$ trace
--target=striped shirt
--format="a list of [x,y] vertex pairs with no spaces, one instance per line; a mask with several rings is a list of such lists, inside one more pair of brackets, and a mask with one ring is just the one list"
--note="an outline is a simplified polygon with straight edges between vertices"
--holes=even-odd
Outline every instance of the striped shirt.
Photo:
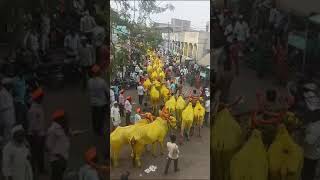
[[320,121],[316,121],[308,125],[306,129],[305,144],[304,150],[305,154],[305,158],[306,157],[310,159],[316,160],[320,159],[320,130],[319,132],[320,126]]

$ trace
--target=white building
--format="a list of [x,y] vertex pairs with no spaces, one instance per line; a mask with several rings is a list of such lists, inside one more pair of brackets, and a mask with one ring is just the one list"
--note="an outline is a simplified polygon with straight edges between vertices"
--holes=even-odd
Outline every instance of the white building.
[[176,19],[171,19],[171,24],[159,23],[154,23],[154,28],[162,32],[162,38],[165,40],[164,45],[166,48],[168,47],[170,51],[178,53],[183,55],[183,59],[186,59],[187,57],[197,60],[195,61],[199,60],[203,57],[210,52],[210,22],[206,22],[208,26],[207,31],[195,31],[191,30],[191,21]]
[[188,31],[190,30],[191,22],[192,21],[178,19],[172,18],[171,21],[172,28],[173,27],[175,28],[173,29],[175,32],[180,31]]
[[210,52],[210,32],[199,31],[196,31],[192,32],[178,32],[170,33],[169,48],[171,51],[179,53],[183,55],[184,59],[188,57],[196,60],[196,61],[201,59],[203,57]]

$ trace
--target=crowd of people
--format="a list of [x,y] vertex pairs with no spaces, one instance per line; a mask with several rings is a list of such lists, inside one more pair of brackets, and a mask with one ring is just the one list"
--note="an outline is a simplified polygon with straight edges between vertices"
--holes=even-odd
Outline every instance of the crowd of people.
[[[144,112],[152,112],[151,105],[148,101],[148,93],[143,85],[145,81],[149,76],[146,70],[148,65],[149,66],[151,62],[150,57],[145,57],[142,61],[138,61],[132,64],[136,64],[129,73],[132,78],[135,79],[135,85],[137,97],[137,102],[134,101],[132,95],[126,95],[127,88],[121,84],[121,80],[114,81],[110,89],[110,103],[112,104],[111,111],[111,118],[114,129],[122,123],[121,119],[124,118],[125,120],[125,125],[133,124],[139,120],[143,117]],[[199,65],[195,63],[193,64],[179,64],[174,56],[167,56],[163,49],[158,49],[157,52],[159,57],[163,58],[165,63],[163,68],[165,73],[166,79],[166,86],[170,91],[170,95],[183,95],[182,92],[183,87],[187,86],[191,86],[195,91],[190,90],[185,96],[187,97],[192,96],[199,96],[206,97],[206,109],[207,115],[206,122],[209,122],[208,115],[210,111],[209,88],[204,86],[201,82],[200,75],[200,69]],[[138,106],[135,110],[133,108],[134,104]],[[187,80],[188,77],[191,80]],[[117,78],[121,79],[120,77]]]
[[[57,49],[63,49],[62,59],[72,59],[81,70],[81,74],[83,78],[83,88],[89,92],[92,117],[93,132],[98,136],[102,136],[106,131],[105,123],[108,118],[107,104],[109,86],[102,76],[108,65],[108,46],[105,40],[105,32],[95,21],[94,12],[85,5],[87,1],[74,0],[71,7],[65,9],[63,1],[58,7],[59,11],[49,14],[47,10],[38,11],[33,14],[26,14],[24,27],[26,32],[18,47],[13,50],[7,60],[15,63],[14,77],[9,77],[1,71],[0,86],[0,126],[2,149],[2,174],[5,180],[28,180],[41,179],[45,175],[50,175],[51,180],[62,180],[65,176],[68,163],[72,137],[87,132],[71,130],[69,123],[70,119],[67,112],[63,109],[57,108],[47,120],[46,111],[43,104],[46,93],[42,84],[34,86],[29,83],[27,73],[36,71],[39,66],[58,59],[48,57],[57,55]],[[85,154],[85,165],[79,170],[79,178],[83,180],[98,180],[100,175],[104,176],[109,169],[98,164],[96,147],[91,147]],[[95,31],[99,31],[99,37],[96,37]],[[45,127],[49,119],[50,127]],[[50,170],[46,169],[46,164],[49,164]],[[65,27],[64,23],[70,25]]]
[[[239,11],[233,11],[229,9],[215,10],[213,21],[212,33],[214,40],[214,48],[222,50],[221,56],[218,57],[217,65],[214,67],[217,73],[215,74],[216,82],[213,87],[213,92],[221,93],[221,104],[230,103],[229,95],[233,80],[241,73],[239,66],[248,59],[254,61],[258,77],[261,78],[267,74],[275,75],[276,84],[282,86],[286,86],[290,79],[290,72],[289,68],[290,60],[288,56],[288,33],[290,30],[288,27],[288,15],[280,10],[268,0],[257,0],[253,6],[252,12],[248,18],[240,14]],[[320,157],[319,154],[318,142],[320,135],[313,130],[319,126],[319,120],[309,117],[299,116],[303,121],[303,136],[304,140],[302,145],[304,148],[304,166],[302,172],[302,179],[314,179]],[[264,92],[257,93],[259,112],[263,113],[265,118],[275,117],[281,111],[289,111],[294,113],[298,113],[296,97],[284,95],[275,89],[269,89]],[[251,56],[255,50],[258,55],[257,57]],[[219,97],[214,97],[214,102]]]
[[[246,17],[239,13],[229,9],[217,10],[216,9],[213,20],[214,48],[222,48],[223,50],[217,61],[216,72],[218,83],[222,93],[222,100],[227,101],[231,85],[234,77],[240,75],[239,64],[245,62],[248,58],[254,62],[258,77],[262,77],[268,73],[270,74],[274,72],[276,76],[276,81],[285,86],[289,77],[289,68],[287,56],[287,44],[288,22],[283,14],[275,6],[263,4],[265,1],[258,3],[257,8],[264,9],[269,16],[265,14],[261,15],[262,12],[257,9],[253,11],[259,14],[255,17]],[[268,23],[262,24],[257,23],[249,18],[259,18],[260,16],[264,17],[268,16]],[[253,59],[253,55],[254,50],[258,54],[258,58]]]

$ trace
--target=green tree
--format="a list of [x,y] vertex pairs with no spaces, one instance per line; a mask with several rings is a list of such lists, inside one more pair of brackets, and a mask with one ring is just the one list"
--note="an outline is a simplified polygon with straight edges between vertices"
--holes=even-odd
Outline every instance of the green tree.
[[[124,47],[124,44],[130,42],[130,46],[134,53],[132,57],[136,58],[138,61],[142,59],[143,55],[145,55],[148,48],[155,48],[161,43],[162,39],[161,34],[151,27],[147,26],[147,22],[151,22],[150,15],[164,12],[167,10],[173,10],[174,8],[171,4],[167,4],[160,6],[160,3],[154,0],[147,1],[141,0],[136,0],[135,3],[138,8],[136,15],[137,16],[135,21],[133,17],[131,12],[135,10],[135,7],[131,1],[115,0],[117,1],[113,1],[116,7],[117,8],[110,8],[110,28],[112,29],[118,26],[125,26],[129,32],[129,34],[119,34],[118,39],[119,41],[117,45],[112,44],[112,49],[117,49],[117,46]],[[129,54],[129,50],[120,49],[113,51],[112,55],[115,63],[112,64],[113,69],[117,69],[117,66],[124,66],[128,64]],[[119,51],[124,51],[119,54],[117,52]]]

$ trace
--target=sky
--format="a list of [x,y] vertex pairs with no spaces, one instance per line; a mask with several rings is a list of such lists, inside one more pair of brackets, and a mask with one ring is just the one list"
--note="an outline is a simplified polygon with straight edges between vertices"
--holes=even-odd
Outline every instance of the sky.
[[[168,10],[162,13],[158,14],[153,14],[151,15],[151,19],[155,22],[162,23],[166,23],[171,22],[171,18],[173,18],[187,20],[191,21],[191,28],[198,30],[205,30],[206,22],[210,21],[210,1],[208,0],[189,1],[185,0],[186,1],[179,0],[181,1],[157,1],[157,2],[160,6],[164,6],[166,4],[171,4],[176,8],[172,11]],[[112,2],[111,3],[111,7],[113,7]],[[130,2],[133,4],[133,1]]]

